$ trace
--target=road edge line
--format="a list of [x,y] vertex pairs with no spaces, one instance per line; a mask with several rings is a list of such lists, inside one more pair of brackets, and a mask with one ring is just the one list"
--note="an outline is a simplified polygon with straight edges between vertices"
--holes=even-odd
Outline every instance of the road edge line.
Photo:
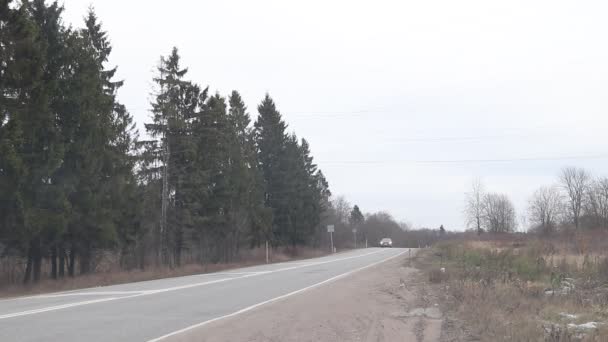
[[362,267],[349,271],[314,284],[268,300],[257,303],[229,314],[218,317],[198,323],[153,339],[146,341],[149,342],[158,342],[163,340],[209,324],[215,322],[242,314],[255,309],[264,305],[272,303],[306,291],[331,282],[347,276],[367,268],[369,268],[385,262],[398,257],[409,251],[410,249],[407,250],[400,253]]

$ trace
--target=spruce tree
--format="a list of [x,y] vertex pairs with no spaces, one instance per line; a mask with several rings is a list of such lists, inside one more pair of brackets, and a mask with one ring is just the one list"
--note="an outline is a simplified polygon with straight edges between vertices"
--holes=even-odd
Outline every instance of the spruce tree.
[[258,163],[263,176],[265,189],[265,205],[272,210],[272,229],[269,237],[274,244],[282,243],[288,240],[287,233],[290,229],[289,205],[288,201],[289,195],[289,179],[287,173],[288,163],[286,159],[286,153],[288,138],[286,132],[287,127],[275,105],[274,101],[267,94],[258,108],[259,115],[255,123],[255,139],[258,150]]
[[139,207],[136,199],[137,185],[134,174],[135,158],[131,153],[135,148],[137,141],[137,133],[132,117],[124,105],[118,102],[115,94],[124,82],[113,80],[117,67],[109,69],[105,68],[112,50],[107,34],[102,28],[94,11],[91,7],[85,20],[85,28],[80,32],[87,42],[88,50],[93,56],[99,76],[99,90],[101,91],[100,116],[103,120],[102,125],[106,135],[104,139],[104,149],[100,152],[100,156],[104,156],[104,165],[102,171],[105,175],[104,190],[105,194],[102,205],[108,209],[107,213],[112,219],[111,225],[112,235],[117,235],[117,240],[107,241],[114,245],[119,244],[121,249],[121,258],[130,253],[141,225],[135,220],[135,214]]
[[[50,243],[56,239],[64,225],[66,209],[65,197],[61,187],[54,179],[53,175],[61,165],[64,151],[57,120],[55,104],[59,95],[58,81],[60,74],[61,53],[57,48],[63,45],[64,31],[59,23],[59,18],[62,10],[55,2],[47,7],[41,0],[32,3],[25,2],[11,14],[4,28],[10,37],[11,43],[11,58],[7,59],[4,82],[8,92],[3,91],[3,97],[9,94],[8,117],[3,125],[3,152],[10,157],[6,174],[9,181],[17,166],[19,174],[9,192],[8,204],[11,211],[9,233],[14,248],[26,255],[27,259],[24,282],[40,280],[42,260]],[[5,137],[10,137],[12,141],[7,144]]]
[[[23,253],[21,248],[22,242],[17,240],[17,233],[22,224],[22,213],[20,185],[21,181],[20,176],[24,171],[21,157],[19,153],[22,134],[21,125],[22,119],[16,115],[19,109],[19,97],[24,98],[21,93],[26,90],[22,88],[28,81],[25,77],[22,84],[18,80],[20,68],[27,66],[31,59],[24,57],[25,50],[34,48],[32,41],[34,37],[33,26],[27,19],[23,10],[14,10],[9,7],[10,1],[0,1],[0,243],[5,246],[5,254]],[[19,61],[14,58],[19,54],[23,57]]]
[[130,151],[133,147],[134,128],[131,116],[116,99],[116,91],[123,84],[112,80],[116,69],[105,70],[111,48],[106,34],[103,30],[91,8],[85,20],[85,29],[65,34],[66,51],[63,60],[65,71],[59,81],[64,94],[56,104],[60,119],[65,155],[62,166],[54,176],[67,192],[71,210],[65,237],[51,247],[53,265],[59,257],[59,271],[54,266],[52,275],[63,274],[66,252],[68,274],[75,275],[76,257],[80,266],[80,273],[90,273],[95,250],[115,247],[120,241],[118,230],[129,230],[137,223],[131,222],[135,208],[131,205],[136,183],[132,173],[134,164]]
[[197,142],[197,164],[196,168],[200,170],[199,185],[196,190],[200,193],[197,203],[200,207],[200,219],[204,222],[199,226],[198,237],[207,243],[200,245],[199,252],[214,261],[228,258],[229,250],[229,240],[231,233],[229,226],[229,220],[233,195],[233,180],[231,176],[231,162],[230,158],[232,130],[228,119],[225,99],[217,94],[208,99],[195,121],[193,127],[193,135]]
[[361,225],[364,221],[365,219],[358,206],[359,205],[355,205],[352,210],[350,214],[349,221],[350,224],[355,227]]
[[181,253],[184,247],[184,229],[193,225],[193,221],[187,193],[191,190],[188,179],[196,152],[196,146],[190,134],[192,120],[195,116],[199,105],[200,90],[197,86],[183,79],[188,70],[180,68],[180,57],[175,47],[167,58],[162,58],[158,70],[159,75],[154,80],[158,88],[158,92],[155,100],[152,104],[152,122],[145,125],[147,131],[156,140],[141,142],[145,149],[143,166],[147,168],[147,172],[156,172],[161,182],[161,221],[159,225],[158,240],[158,249],[159,261],[170,265],[179,264],[181,260]]
[[288,137],[284,155],[282,160],[285,180],[283,184],[282,192],[286,206],[285,210],[286,222],[281,228],[281,239],[283,243],[288,244],[295,247],[305,241],[305,233],[308,227],[309,216],[307,217],[310,201],[310,192],[307,187],[308,183],[304,160],[297,136],[291,133]]
[[302,229],[304,230],[303,234],[308,238],[304,242],[312,238],[313,234],[321,219],[322,203],[322,196],[317,177],[318,169],[316,164],[314,164],[309,145],[305,139],[301,139],[300,152],[303,163],[303,187],[301,196],[304,196],[303,212],[304,218],[303,216],[304,223]]
[[230,177],[232,181],[232,196],[229,222],[232,229],[232,253],[237,254],[240,248],[241,240],[246,236],[250,246],[258,245],[268,237],[270,222],[270,212],[264,205],[264,185],[259,166],[254,137],[254,132],[251,126],[251,120],[241,96],[237,91],[233,91],[229,99],[230,108],[228,114],[228,118],[231,131],[230,152]]

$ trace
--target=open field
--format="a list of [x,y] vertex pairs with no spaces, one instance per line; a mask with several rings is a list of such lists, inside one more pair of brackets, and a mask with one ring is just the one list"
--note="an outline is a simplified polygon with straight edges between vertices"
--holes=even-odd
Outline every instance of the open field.
[[444,242],[421,254],[416,264],[427,272],[428,278],[441,299],[442,306],[449,316],[445,324],[451,326],[452,336],[443,336],[443,340],[454,341],[466,339],[488,341],[608,341],[608,235],[601,233],[587,233],[542,237],[517,235],[485,236],[480,239]]

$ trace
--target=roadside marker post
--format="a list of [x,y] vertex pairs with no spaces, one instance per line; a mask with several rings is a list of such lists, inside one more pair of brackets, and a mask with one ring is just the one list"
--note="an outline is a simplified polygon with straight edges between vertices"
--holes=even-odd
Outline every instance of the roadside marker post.
[[335,253],[335,251],[333,243],[333,239],[334,225],[328,225],[327,228],[328,233],[330,233],[330,239],[331,249],[331,253]]

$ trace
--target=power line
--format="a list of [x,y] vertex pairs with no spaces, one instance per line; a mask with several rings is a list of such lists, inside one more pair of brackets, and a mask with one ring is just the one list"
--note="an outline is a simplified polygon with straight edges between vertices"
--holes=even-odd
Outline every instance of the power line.
[[422,137],[418,138],[413,138],[395,139],[383,141],[374,141],[373,144],[376,145],[382,144],[383,145],[388,145],[408,143],[423,142],[445,142],[474,141],[494,139],[514,138],[547,137],[545,136],[541,136],[538,134],[507,134],[503,135],[496,135],[474,136],[465,136],[459,137],[455,136],[439,137],[432,137],[426,138]]
[[[362,160],[324,161],[314,161],[318,164],[327,165],[372,165],[395,164],[463,164],[488,163],[526,162],[527,161],[533,162],[544,161],[580,160],[608,159],[608,154],[599,154],[597,155],[583,155],[573,156],[551,157],[529,157],[513,158],[491,159],[459,159],[437,160],[388,160],[366,161]],[[180,150],[176,151],[171,151],[171,155],[184,153],[188,152],[192,153],[196,153],[195,150]],[[164,151],[155,151],[151,154],[162,154]]]
[[498,159],[482,159],[438,160],[395,160],[373,161],[320,161],[317,163],[324,165],[371,165],[394,164],[460,164],[483,163],[502,163],[506,162],[539,161],[550,161],[573,160],[579,160],[602,159],[608,158],[608,155],[588,155],[586,156],[575,156],[553,157],[518,158]]

